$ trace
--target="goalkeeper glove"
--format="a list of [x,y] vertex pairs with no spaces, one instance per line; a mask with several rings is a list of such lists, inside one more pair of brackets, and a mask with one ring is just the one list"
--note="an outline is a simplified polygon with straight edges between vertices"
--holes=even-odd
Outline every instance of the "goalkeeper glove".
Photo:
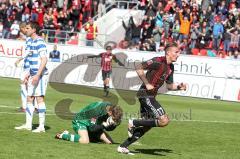
[[102,124],[102,125],[106,128],[112,125],[115,125],[115,123],[112,118],[111,116],[109,117],[108,118],[105,123],[104,121]]

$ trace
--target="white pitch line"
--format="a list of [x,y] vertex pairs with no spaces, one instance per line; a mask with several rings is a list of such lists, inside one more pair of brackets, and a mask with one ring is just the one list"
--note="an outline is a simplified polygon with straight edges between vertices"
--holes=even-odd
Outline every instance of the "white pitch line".
[[[4,114],[13,115],[26,115],[23,113],[19,113],[5,112],[0,112],[0,114]],[[46,115],[51,116],[55,116],[57,114],[51,114],[47,113]]]
[[[16,109],[20,107],[10,106],[4,105],[0,105],[0,108],[5,108],[12,109]],[[55,112],[52,110],[48,110],[48,109],[45,111],[50,112]]]
[[231,124],[240,124],[240,122],[234,122],[220,121],[212,121],[198,120],[172,120],[170,121],[179,122],[197,122],[210,123],[218,123]]
[[[217,123],[232,124],[240,124],[240,122],[236,122],[220,121],[213,121],[197,120],[176,120],[172,119],[171,121],[178,122],[195,122],[210,123]],[[15,115],[21,115],[24,113],[20,113],[6,112],[0,112],[0,114],[4,114]],[[20,107],[9,106],[5,105],[0,105],[0,108],[4,108],[15,109]],[[47,113],[46,115],[53,116],[57,115],[52,113]],[[52,110],[47,110],[47,112],[55,112]],[[64,115],[67,116],[69,115]]]

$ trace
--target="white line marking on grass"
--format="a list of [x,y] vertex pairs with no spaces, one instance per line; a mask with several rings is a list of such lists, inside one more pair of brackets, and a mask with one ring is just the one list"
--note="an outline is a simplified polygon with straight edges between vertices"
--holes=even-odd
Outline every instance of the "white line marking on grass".
[[210,123],[218,123],[231,124],[240,124],[240,122],[235,122],[221,121],[212,121],[198,120],[172,120],[170,121],[179,122],[197,122]]
[[[240,122],[236,122],[220,121],[213,121],[197,120],[173,120],[175,119],[171,120],[171,121],[178,122],[195,122],[210,123],[217,123],[232,124],[240,124]],[[1,112],[0,110],[0,114],[20,115],[25,113],[21,113],[7,112]],[[18,107],[3,105],[0,104],[0,108],[6,108],[13,109],[20,108]],[[47,113],[46,115],[53,116],[57,114],[51,113]],[[73,115],[68,115],[66,112],[66,115],[65,115],[61,112],[62,115],[65,116],[71,116]],[[52,110],[47,110],[47,112],[55,112]]]
[[[13,115],[25,115],[25,113],[20,113],[6,112],[0,112],[0,114],[4,114]],[[47,113],[46,115],[51,116],[56,116],[56,114],[51,114]]]
[[[4,105],[0,105],[0,108],[4,108],[13,109],[18,109],[20,107],[10,106]],[[45,110],[48,112],[55,112],[52,110],[47,110],[49,109]]]

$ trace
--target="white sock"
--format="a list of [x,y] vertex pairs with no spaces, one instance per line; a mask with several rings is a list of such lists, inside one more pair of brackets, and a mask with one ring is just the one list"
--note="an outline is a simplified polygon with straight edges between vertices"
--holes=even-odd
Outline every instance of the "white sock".
[[27,105],[27,89],[25,84],[21,84],[21,93],[22,107],[24,109],[26,109]]
[[39,104],[38,105],[39,119],[39,127],[45,128],[44,127],[45,123],[45,119],[46,107],[44,102]]
[[27,127],[32,127],[32,122],[33,116],[34,108],[32,103],[27,103],[26,114],[26,123]]

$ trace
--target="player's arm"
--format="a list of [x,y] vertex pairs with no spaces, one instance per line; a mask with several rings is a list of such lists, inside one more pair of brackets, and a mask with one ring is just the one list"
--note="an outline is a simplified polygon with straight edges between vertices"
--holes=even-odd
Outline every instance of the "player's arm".
[[175,84],[177,83],[173,83],[171,84],[167,84],[167,86],[168,90],[175,91],[182,90],[186,90],[186,84],[185,83]]
[[47,57],[41,57],[41,63],[38,71],[36,75],[39,76],[41,76],[43,72],[44,68],[45,69],[48,59],[47,61]]
[[18,65],[23,59],[22,57],[21,57],[17,59],[14,64],[15,64],[16,68]]
[[47,59],[47,51],[45,46],[43,49],[42,47],[40,51],[39,49],[39,53],[41,61],[37,74],[33,77],[32,83],[33,85],[37,85],[40,78],[43,73],[44,70],[46,66],[48,60]]
[[102,123],[103,124],[96,124],[92,125],[87,129],[91,132],[99,132],[104,130],[108,131],[112,131],[117,127],[117,123],[116,125],[115,123],[110,116],[107,121]]
[[154,89],[154,86],[151,85],[147,79],[145,74],[144,71],[144,70],[153,69],[157,69],[160,65],[160,63],[156,62],[155,58],[152,59],[141,63],[136,64],[135,62],[135,68],[138,75],[145,85],[147,89],[148,90],[150,90]]
[[170,67],[172,71],[170,75],[168,77],[166,81],[167,85],[167,89],[172,91],[185,90],[186,90],[186,85],[187,84],[183,83],[178,84],[173,82],[174,67],[174,65],[171,65]]
[[125,66],[124,65],[121,61],[116,58],[116,55],[113,55],[113,60],[121,66]]
[[96,58],[101,57],[101,54],[97,55],[90,55],[86,57],[88,58]]

